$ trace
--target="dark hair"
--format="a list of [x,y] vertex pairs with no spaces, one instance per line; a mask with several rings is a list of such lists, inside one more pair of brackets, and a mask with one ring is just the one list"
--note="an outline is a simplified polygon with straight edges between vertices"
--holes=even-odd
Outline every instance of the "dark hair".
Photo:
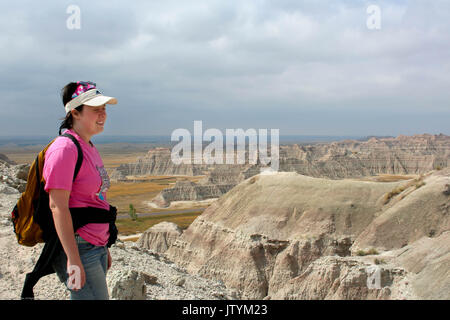
[[[78,86],[76,82],[71,82],[69,83],[61,89],[61,96],[64,107],[71,99],[72,101],[72,96]],[[71,129],[73,126],[73,117],[71,112],[68,112],[65,117],[65,118],[60,119],[64,121],[62,121],[59,128],[59,135],[61,135],[62,128],[63,129]],[[80,106],[74,109],[78,111],[81,112],[83,108],[83,105]]]

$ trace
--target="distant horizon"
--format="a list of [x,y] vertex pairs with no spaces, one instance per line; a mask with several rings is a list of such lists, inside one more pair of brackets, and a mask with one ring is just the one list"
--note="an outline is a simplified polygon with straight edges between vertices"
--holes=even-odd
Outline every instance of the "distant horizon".
[[[97,135],[92,138],[93,141],[97,143],[142,143],[163,142],[176,143],[176,141],[171,141],[171,135]],[[335,135],[337,136],[329,135],[280,135],[280,142],[293,140],[304,141],[314,140],[323,141],[333,141],[337,139],[364,139],[371,136],[343,135]],[[0,136],[0,146],[10,143],[36,143],[40,142],[44,143],[53,138],[52,136],[38,135],[40,136]],[[156,139],[158,141],[151,141]]]
[[[413,136],[426,134],[433,135],[438,135],[442,134],[448,136],[444,133],[431,134],[433,133],[419,133],[411,135],[400,134],[396,136],[390,135],[299,135],[279,135],[280,143],[294,143],[299,142],[304,143],[327,142],[350,140],[365,141],[373,137],[378,138],[396,138],[399,136]],[[97,144],[124,143],[136,144],[155,143],[163,143],[174,144],[178,141],[171,141],[171,137],[167,135],[101,135],[94,136],[92,140]],[[21,136],[0,136],[0,148],[11,144],[19,146],[29,146],[49,143],[48,142],[55,137],[42,135],[34,136],[25,135]],[[203,142],[207,144],[209,142],[205,141]]]

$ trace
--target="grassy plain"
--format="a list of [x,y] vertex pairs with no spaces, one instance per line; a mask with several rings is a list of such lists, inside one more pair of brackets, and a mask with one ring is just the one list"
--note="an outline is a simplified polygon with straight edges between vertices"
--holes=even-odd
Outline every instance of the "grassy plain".
[[[142,177],[137,179],[130,179],[130,181],[125,181],[111,182],[111,186],[107,193],[107,198],[110,203],[118,208],[118,213],[128,213],[130,203],[136,208],[137,213],[148,213],[157,211],[172,210],[174,209],[155,209],[148,206],[147,202],[153,199],[157,194],[163,190],[171,187],[175,184],[177,180],[181,180],[188,179],[195,182],[199,180],[199,177],[171,176],[150,176],[146,177]],[[185,208],[177,208],[181,210]]]
[[143,232],[154,225],[164,221],[176,223],[181,229],[186,229],[203,211],[199,211],[197,212],[158,215],[152,216],[140,217],[134,221],[130,218],[122,219],[117,220],[116,224],[120,234],[123,235],[130,235]]

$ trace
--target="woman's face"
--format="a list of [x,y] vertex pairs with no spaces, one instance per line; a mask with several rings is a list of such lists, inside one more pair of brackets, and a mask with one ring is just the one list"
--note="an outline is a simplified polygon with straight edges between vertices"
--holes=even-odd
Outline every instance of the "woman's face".
[[84,105],[82,111],[83,112],[77,112],[77,114],[72,114],[77,124],[77,127],[84,131],[88,135],[90,136],[101,133],[103,131],[107,116],[106,111],[106,105],[95,107]]

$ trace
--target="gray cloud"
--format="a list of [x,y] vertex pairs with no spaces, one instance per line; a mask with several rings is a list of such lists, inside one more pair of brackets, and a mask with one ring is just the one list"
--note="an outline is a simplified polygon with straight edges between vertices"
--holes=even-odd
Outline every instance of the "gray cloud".
[[[33,1],[8,4],[0,14],[0,71],[0,96],[0,135],[31,134],[53,135],[64,112],[58,92],[66,82],[79,79],[96,81],[103,92],[118,97],[119,106],[110,108],[106,134],[127,135],[166,134],[179,127],[192,128],[194,120],[203,120],[204,127],[229,128],[279,128],[281,134],[389,135],[421,133],[450,133],[448,125],[450,92],[450,38],[450,3],[440,0],[431,2],[425,1],[224,1],[135,1],[128,3],[117,1],[100,2],[76,1],[81,9],[81,30],[67,30],[66,25],[68,0],[49,5]],[[373,3],[381,7],[381,30],[368,30],[366,7]]]

